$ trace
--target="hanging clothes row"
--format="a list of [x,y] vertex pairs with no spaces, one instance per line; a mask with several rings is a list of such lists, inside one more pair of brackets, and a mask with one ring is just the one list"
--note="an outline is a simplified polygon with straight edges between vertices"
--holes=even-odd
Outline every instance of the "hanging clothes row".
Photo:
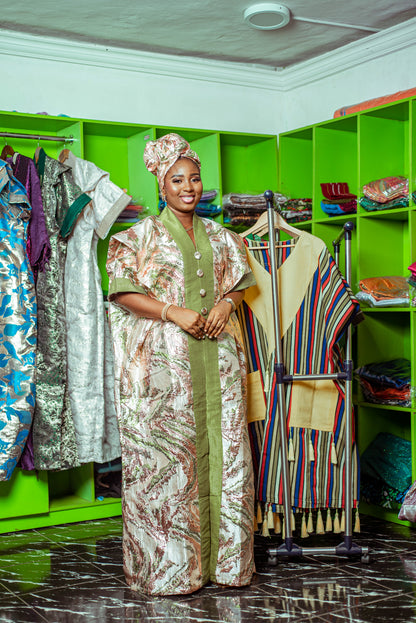
[[63,470],[88,462],[105,463],[121,455],[113,394],[113,358],[101,287],[101,279],[96,256],[98,238],[105,238],[118,215],[129,203],[130,197],[110,180],[109,174],[92,163],[76,157],[66,149],[58,160],[50,158],[43,149],[37,148],[34,160],[15,153],[9,146],[0,163],[0,233],[2,244],[0,259],[0,480],[8,480],[19,461],[23,469]]

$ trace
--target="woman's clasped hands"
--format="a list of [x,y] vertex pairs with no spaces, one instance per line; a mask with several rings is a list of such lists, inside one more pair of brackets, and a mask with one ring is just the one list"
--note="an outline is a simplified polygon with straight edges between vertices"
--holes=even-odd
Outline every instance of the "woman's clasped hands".
[[168,310],[167,319],[172,321],[185,331],[198,340],[207,338],[212,339],[217,338],[223,331],[229,319],[231,311],[231,306],[225,301],[221,301],[211,309],[206,320],[201,314],[190,309],[173,306]]

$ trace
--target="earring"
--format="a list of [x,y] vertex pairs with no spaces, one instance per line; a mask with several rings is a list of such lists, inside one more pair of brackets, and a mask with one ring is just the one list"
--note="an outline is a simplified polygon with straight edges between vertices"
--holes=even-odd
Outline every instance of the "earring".
[[159,205],[158,208],[159,208],[159,212],[162,212],[164,208],[165,208],[167,204],[166,203],[166,196],[164,195],[162,195],[162,199],[159,201]]

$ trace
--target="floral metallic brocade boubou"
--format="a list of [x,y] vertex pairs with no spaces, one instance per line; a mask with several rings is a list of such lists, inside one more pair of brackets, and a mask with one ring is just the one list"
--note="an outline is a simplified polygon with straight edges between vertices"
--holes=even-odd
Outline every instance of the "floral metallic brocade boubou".
[[0,279],[1,283],[0,296],[0,480],[9,480],[24,447],[31,424],[35,399],[36,310],[36,301],[34,281],[26,250],[27,238],[27,230],[31,208],[28,202],[24,187],[13,177],[11,167],[0,159]]
[[197,164],[198,168],[201,168],[200,160],[196,152],[191,149],[189,143],[182,137],[174,133],[170,133],[155,141],[150,141],[146,143],[144,154],[144,161],[147,169],[157,177],[160,189],[163,189],[164,179],[168,171],[180,157],[188,158],[192,160]]
[[[226,328],[217,340],[196,340],[172,322],[140,317],[110,303],[110,316],[115,348],[116,382],[116,405],[121,437],[123,473],[123,554],[126,579],[131,588],[155,595],[191,593],[211,580],[230,587],[249,584],[254,569],[253,539],[254,485],[246,418],[246,365],[237,321],[233,313]],[[107,268],[110,278],[110,301],[115,292],[130,291],[145,293],[155,299],[200,311],[203,306],[210,308],[229,292],[252,282],[244,247],[238,237],[214,222],[194,215],[193,223],[197,251],[183,227],[170,210],[166,208],[160,218],[149,216],[128,230],[111,237]]]

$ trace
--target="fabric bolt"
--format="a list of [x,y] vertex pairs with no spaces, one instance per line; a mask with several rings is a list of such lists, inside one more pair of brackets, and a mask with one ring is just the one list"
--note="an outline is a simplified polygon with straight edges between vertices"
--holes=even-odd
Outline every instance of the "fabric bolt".
[[411,407],[411,365],[409,360],[405,358],[399,358],[391,360],[369,363],[362,366],[355,371],[358,379],[365,399],[369,402],[381,404],[399,405],[407,407]]
[[35,387],[36,327],[37,311],[34,279],[27,253],[27,233],[31,210],[24,187],[13,175],[11,167],[4,161],[0,159],[0,238],[1,242],[0,261],[0,455],[0,481],[9,480],[24,448],[31,424],[34,410],[36,386]]
[[68,364],[68,388],[78,452],[78,459],[81,463],[110,461],[121,455],[119,435],[114,400],[114,360],[111,340],[101,286],[101,275],[97,261],[97,244],[99,238],[104,239],[121,211],[129,204],[131,198],[110,180],[109,174],[92,163],[77,157],[70,152],[65,163],[71,167],[74,180],[78,187],[91,198],[74,225],[72,234],[68,240],[64,274],[65,296],[66,340]]
[[363,194],[369,199],[383,204],[396,198],[400,197],[407,196],[409,192],[409,183],[407,178],[402,176],[390,176],[371,181],[363,186]]
[[359,204],[367,211],[378,211],[403,207],[409,207],[409,200],[408,196],[404,197],[399,197],[383,203],[376,201],[372,200],[365,196],[364,196],[359,199]]
[[[314,374],[341,372],[343,367],[339,341],[346,327],[358,311],[358,306],[349,288],[323,242],[306,232],[277,249],[278,275],[280,297],[283,359],[287,374]],[[345,466],[345,387],[342,381],[309,381],[287,384],[285,392],[289,445],[293,450],[293,457],[289,464],[291,489],[291,506],[297,509],[314,508],[345,508],[343,474]],[[257,285],[246,290],[244,298],[246,342],[262,366],[262,373],[267,405],[266,419],[262,426],[257,422],[251,425],[252,448],[255,447],[254,460],[258,470],[257,496],[259,500],[279,511],[283,511],[282,467],[279,449],[280,435],[278,420],[277,387],[274,375],[274,341],[273,316],[270,312],[271,300],[270,261],[267,243],[247,240],[248,249],[259,246],[264,248],[250,250],[250,265],[256,278]],[[356,507],[358,499],[358,454],[353,430],[353,500]],[[262,326],[267,343],[258,340],[250,311]],[[310,420],[305,424],[305,409]]]
[[382,276],[378,277],[372,277],[361,279],[359,283],[359,286],[362,291],[370,294],[378,301],[385,299],[405,298],[408,294],[408,285],[405,277],[399,276]]
[[[110,317],[115,349],[116,375],[116,403],[121,437],[123,474],[123,547],[125,576],[131,588],[154,594],[190,593],[211,581],[232,586],[249,585],[253,571],[253,536],[254,490],[252,464],[246,421],[246,366],[238,323],[234,313],[221,336],[214,340],[196,340],[172,322],[139,317],[110,302]],[[133,291],[207,315],[209,309],[231,291],[245,288],[253,283],[244,247],[238,237],[215,222],[193,215],[196,248],[171,209],[165,209],[159,217],[149,216],[130,229],[111,237],[107,267],[110,278],[109,299],[117,292]]]
[[359,291],[359,292],[355,294],[355,298],[360,302],[371,307],[409,307],[410,298],[408,294],[402,297],[380,299],[376,298],[371,294],[366,292]]
[[47,470],[67,469],[79,465],[78,455],[67,384],[67,362],[64,281],[64,274],[67,240],[60,233],[61,226],[70,209],[75,207],[79,213],[79,205],[85,206],[90,200],[90,196],[84,195],[75,183],[70,167],[51,158],[41,149],[38,156],[37,169],[41,181],[42,197],[47,229],[51,245],[51,255],[47,272],[39,272],[36,287],[38,302],[38,335],[36,395],[36,403],[33,424],[33,437],[34,465],[36,469]]
[[344,182],[345,183],[320,183],[323,196],[327,199],[332,200],[349,200],[358,198],[355,194],[349,192],[348,184]]
[[364,451],[361,456],[362,474],[362,496],[365,501],[388,508],[398,508],[403,501],[406,493],[412,483],[412,446],[411,442],[390,433],[383,432],[378,434]]

